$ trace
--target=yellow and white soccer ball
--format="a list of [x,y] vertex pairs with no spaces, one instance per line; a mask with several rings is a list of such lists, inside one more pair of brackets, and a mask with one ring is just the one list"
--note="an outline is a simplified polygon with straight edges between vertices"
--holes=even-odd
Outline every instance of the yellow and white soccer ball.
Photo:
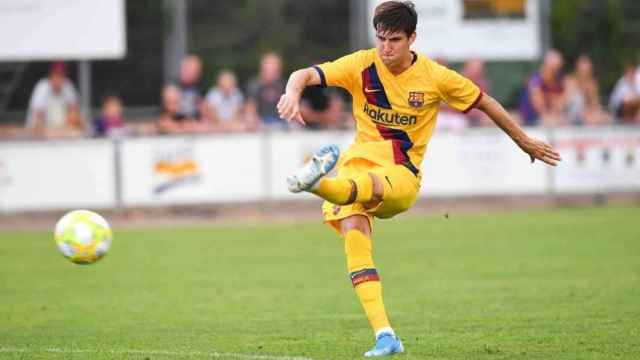
[[96,213],[86,210],[74,210],[63,216],[57,223],[55,229],[55,241],[61,253],[71,261],[77,264],[91,264],[102,258],[106,254],[110,247],[112,239],[112,232],[108,223],[103,217]]

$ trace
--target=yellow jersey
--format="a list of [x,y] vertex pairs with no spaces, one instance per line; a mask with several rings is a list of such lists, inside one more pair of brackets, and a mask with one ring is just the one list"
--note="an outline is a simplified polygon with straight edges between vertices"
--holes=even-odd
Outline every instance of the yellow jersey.
[[393,75],[382,62],[375,48],[355,52],[332,62],[328,62],[314,67],[318,71],[323,86],[336,86],[344,88],[353,96],[353,113],[356,123],[355,141],[339,160],[343,164],[353,158],[363,158],[383,166],[393,164],[403,164],[417,176],[427,147],[435,127],[437,114],[442,101],[451,107],[462,112],[470,111],[481,99],[482,93],[478,86],[456,72],[436,63],[421,54],[414,53],[414,60],[411,66],[400,75]]

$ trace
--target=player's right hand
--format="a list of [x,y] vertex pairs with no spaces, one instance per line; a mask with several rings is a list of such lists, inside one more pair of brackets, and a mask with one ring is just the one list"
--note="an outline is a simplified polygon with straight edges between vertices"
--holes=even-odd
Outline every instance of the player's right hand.
[[294,120],[298,122],[303,125],[307,125],[306,124],[300,112],[299,98],[286,93],[281,96],[281,97],[277,105],[277,110],[280,118],[284,119],[290,122]]

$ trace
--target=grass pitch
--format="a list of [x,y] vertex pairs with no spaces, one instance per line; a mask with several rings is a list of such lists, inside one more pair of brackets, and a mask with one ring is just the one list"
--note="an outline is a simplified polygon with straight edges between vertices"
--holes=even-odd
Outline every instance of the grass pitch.
[[[317,223],[283,226],[205,227],[134,230],[116,230],[112,251],[98,264],[83,267],[69,263],[57,252],[50,233],[34,232],[0,233],[0,359],[359,359],[374,341],[346,274],[343,246],[330,229]],[[390,317],[408,352],[401,359],[640,359],[640,208],[611,207],[607,208],[526,212],[444,218],[405,218],[377,222],[374,239],[374,256],[381,275]]]

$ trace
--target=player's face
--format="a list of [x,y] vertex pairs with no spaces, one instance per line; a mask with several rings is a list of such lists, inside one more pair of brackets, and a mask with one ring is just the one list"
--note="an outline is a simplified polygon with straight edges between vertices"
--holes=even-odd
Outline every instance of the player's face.
[[415,32],[411,36],[407,36],[405,32],[401,31],[392,33],[388,32],[378,31],[376,37],[376,45],[378,53],[384,64],[390,67],[396,66],[409,56],[410,52],[410,48],[414,41],[416,36]]

